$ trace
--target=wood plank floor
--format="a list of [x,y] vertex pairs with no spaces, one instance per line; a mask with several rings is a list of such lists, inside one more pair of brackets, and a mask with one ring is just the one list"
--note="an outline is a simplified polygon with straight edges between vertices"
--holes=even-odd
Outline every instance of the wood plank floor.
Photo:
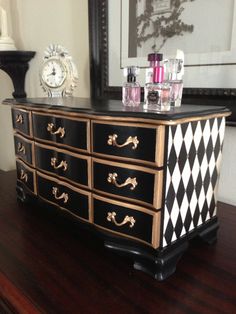
[[15,172],[0,172],[0,313],[26,313],[30,314],[39,313],[86,313],[100,314],[115,313],[191,313],[236,313],[236,207],[220,203],[218,213],[220,224],[217,245],[210,246],[200,243],[191,245],[178,264],[176,273],[164,282],[160,283],[143,273],[133,269],[131,260],[117,255],[103,248],[102,241],[90,234],[62,215],[48,208],[21,205],[16,201],[15,184]]

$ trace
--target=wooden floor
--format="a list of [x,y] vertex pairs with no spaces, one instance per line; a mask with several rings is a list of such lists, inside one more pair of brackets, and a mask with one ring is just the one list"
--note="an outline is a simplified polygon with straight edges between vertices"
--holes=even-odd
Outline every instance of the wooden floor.
[[102,241],[84,231],[62,215],[55,214],[51,209],[19,205],[16,200],[15,185],[15,172],[4,173],[0,171],[0,313],[54,313],[58,314],[63,313],[100,313],[104,314],[117,313],[163,313],[167,314],[182,313],[236,313],[236,208],[220,202],[218,213],[220,224],[217,244],[212,246],[193,243],[178,264],[176,273],[164,282],[160,283],[143,273],[133,269],[131,260],[117,255],[103,248]]

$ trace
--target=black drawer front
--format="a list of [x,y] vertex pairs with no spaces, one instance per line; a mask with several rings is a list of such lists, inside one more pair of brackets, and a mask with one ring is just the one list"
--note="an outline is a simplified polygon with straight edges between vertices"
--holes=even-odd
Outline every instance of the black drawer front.
[[[62,117],[57,117],[37,114],[33,113],[33,129],[34,137],[40,139],[60,144],[83,150],[88,150],[87,136],[87,123],[89,122],[84,121],[80,121],[69,119]],[[58,132],[59,130],[59,134],[51,134]]]
[[17,109],[12,109],[12,120],[13,128],[18,131],[27,135],[30,135],[30,115],[28,111]]
[[[80,157],[75,157],[67,153],[63,153],[57,150],[48,149],[43,147],[37,146],[36,143],[35,148],[36,167],[49,172],[70,180],[81,185],[88,186],[88,163],[87,159],[79,158]],[[54,169],[59,166],[59,169]]]
[[38,195],[51,202],[59,206],[84,219],[89,220],[89,200],[88,195],[79,192],[79,190],[75,190],[61,183],[56,182],[45,178],[38,174],[37,177]]
[[15,152],[16,156],[20,158],[26,162],[30,164],[32,164],[32,142],[27,140],[20,136],[16,135],[14,137]]
[[[147,213],[125,207],[111,203],[110,202],[94,198],[93,200],[94,216],[94,222],[95,224],[112,231],[140,239],[148,243],[152,243],[152,230],[153,216]],[[121,226],[116,226],[114,222],[108,220],[109,213],[115,213],[115,219],[118,224],[122,223],[126,216],[132,217],[135,221],[133,227],[130,227],[132,223],[128,222]]]
[[[93,123],[93,150],[95,153],[99,153],[103,154],[129,158],[147,161],[151,162],[155,162],[156,142],[156,134],[157,130],[154,128],[134,127],[130,126],[112,125],[96,123]],[[121,147],[118,147],[110,143],[114,142],[110,137],[117,135],[115,141],[119,145],[123,145],[129,142],[128,138],[132,137],[134,142]],[[136,149],[135,147],[136,137],[138,141]]]
[[143,201],[150,204],[153,204],[154,188],[155,175],[153,173],[149,173],[142,171],[136,170],[135,167],[132,169],[117,166],[112,163],[111,165],[95,162],[93,164],[93,182],[94,188],[108,193],[119,195],[124,197],[138,200]]
[[17,179],[23,183],[26,187],[34,193],[35,193],[34,183],[34,179],[35,173],[33,169],[31,169],[25,165],[21,162],[17,160],[16,161]]

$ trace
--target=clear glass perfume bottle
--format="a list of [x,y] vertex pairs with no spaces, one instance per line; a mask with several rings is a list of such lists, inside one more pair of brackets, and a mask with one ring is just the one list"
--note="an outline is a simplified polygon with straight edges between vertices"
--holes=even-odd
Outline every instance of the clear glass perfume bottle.
[[[145,83],[145,84],[154,82],[153,81],[153,71],[154,67],[159,67],[160,65],[160,63],[163,59],[163,54],[157,53],[149,53],[148,56],[147,60],[149,61],[149,66],[150,67],[146,68]],[[144,89],[144,101],[147,97],[146,92],[146,89]]]
[[145,84],[145,93],[146,97],[145,102],[145,108],[148,109],[156,110],[161,111],[166,111],[170,110],[170,86],[167,82],[163,82],[164,76],[164,70],[163,66],[158,66],[153,68],[153,81],[154,82]]
[[164,64],[165,64],[166,80],[169,83],[171,88],[170,99],[171,106],[177,107],[181,106],[182,95],[183,89],[183,82],[182,78],[183,74],[183,60],[179,59],[168,59],[170,60],[166,60]]
[[141,94],[141,89],[140,85],[137,81],[136,83],[136,78],[139,73],[139,68],[135,66],[129,66],[131,67],[124,68],[124,76],[127,77],[127,82],[123,83],[122,94],[122,101],[124,105],[124,106],[128,106],[133,107],[137,106],[140,104]]

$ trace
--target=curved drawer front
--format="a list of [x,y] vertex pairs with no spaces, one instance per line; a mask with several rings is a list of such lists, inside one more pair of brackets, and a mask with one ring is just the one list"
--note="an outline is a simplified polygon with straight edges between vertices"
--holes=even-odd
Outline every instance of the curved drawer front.
[[32,117],[33,123],[33,127],[34,137],[41,140],[54,143],[58,145],[72,148],[84,151],[89,151],[89,136],[88,132],[89,128],[89,121],[84,119],[75,119],[58,116],[51,116],[44,114],[33,113]]
[[18,131],[26,135],[30,136],[31,134],[31,129],[30,125],[31,121],[31,113],[27,111],[22,109],[18,109],[12,108],[12,117],[13,129]]
[[40,169],[57,175],[61,177],[61,178],[65,178],[73,182],[71,183],[77,183],[84,186],[89,186],[90,184],[89,180],[90,168],[90,157],[88,157],[77,154],[70,153],[67,151],[51,147],[37,143],[35,143],[35,149],[36,167]]
[[92,165],[93,173],[93,188],[100,191],[111,194],[120,196],[128,201],[131,199],[147,203],[155,207],[156,208],[160,208],[161,204],[162,184],[162,171],[158,171],[143,167],[112,162],[108,162],[97,159],[93,159]]
[[35,170],[32,169],[23,163],[23,162],[18,159],[16,159],[16,165],[17,175],[17,179],[25,185],[28,189],[34,193],[36,193],[35,180]]
[[79,189],[72,186],[66,183],[53,178],[51,178],[41,173],[37,172],[37,179],[38,195],[45,200],[57,205],[59,207],[66,210],[75,215],[79,217],[84,219],[89,220],[89,211],[90,193]]
[[127,158],[150,163],[155,164],[158,166],[163,166],[163,155],[164,137],[160,135],[164,131],[164,127],[160,126],[156,127],[151,127],[132,124],[113,123],[105,124],[107,123],[92,122],[93,148],[93,152],[99,154],[112,156],[118,158],[118,157],[127,160]]
[[32,165],[33,165],[32,153],[33,149],[32,150],[33,144],[33,142],[17,134],[15,134],[14,137],[15,153],[17,157]]
[[156,213],[148,210],[142,207],[135,206],[125,203],[113,201],[99,196],[93,195],[93,208],[94,224],[107,230],[118,234],[122,236],[138,239],[145,242],[150,244],[155,247],[159,247],[159,240],[160,216],[160,212]]

